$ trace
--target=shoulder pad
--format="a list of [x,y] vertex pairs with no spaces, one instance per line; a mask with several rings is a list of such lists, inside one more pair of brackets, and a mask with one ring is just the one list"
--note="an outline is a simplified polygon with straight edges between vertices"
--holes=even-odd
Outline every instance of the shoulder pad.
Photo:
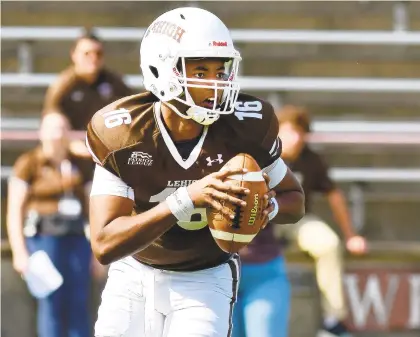
[[271,104],[263,100],[247,94],[240,94],[236,103],[234,113],[226,116],[222,120],[226,122],[225,126],[229,129],[226,133],[235,137],[235,144],[230,144],[239,152],[244,152],[249,154],[255,158],[261,167],[266,167],[280,156],[282,145],[278,135],[279,124],[273,108]]
[[112,103],[95,113],[87,127],[87,138],[86,140],[87,146],[95,161],[103,165],[110,154],[124,148],[130,147],[138,142],[140,133],[139,128],[146,123],[145,119],[153,118],[153,104],[156,100],[152,94],[146,93],[125,97]]
[[251,136],[253,141],[260,143],[264,148],[272,145],[274,140],[277,138],[279,125],[273,108],[270,103],[251,95],[241,93],[238,97],[233,115],[231,116],[231,121],[234,125],[235,130],[239,133],[239,136],[249,139]]

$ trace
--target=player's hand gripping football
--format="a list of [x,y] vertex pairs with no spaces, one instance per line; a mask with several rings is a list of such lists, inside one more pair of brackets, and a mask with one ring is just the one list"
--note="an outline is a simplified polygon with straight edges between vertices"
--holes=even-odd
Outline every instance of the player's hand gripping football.
[[187,187],[188,193],[193,203],[196,208],[202,207],[207,208],[211,207],[218,211],[221,211],[224,215],[232,219],[236,216],[228,207],[224,206],[226,202],[228,202],[234,205],[242,206],[246,206],[246,202],[231,195],[241,195],[248,194],[250,190],[224,181],[228,176],[236,174],[243,174],[247,172],[247,169],[241,168],[232,169],[228,168],[226,169],[212,173],[197,181]]
[[[263,196],[266,203],[266,207],[264,211],[263,210],[264,223],[262,227],[263,228],[265,228],[267,226],[269,219],[269,214],[274,211],[274,204],[270,200],[276,196],[276,192],[273,190],[269,190],[269,192]],[[269,176],[265,173],[263,173],[263,176],[268,187],[270,180]]]

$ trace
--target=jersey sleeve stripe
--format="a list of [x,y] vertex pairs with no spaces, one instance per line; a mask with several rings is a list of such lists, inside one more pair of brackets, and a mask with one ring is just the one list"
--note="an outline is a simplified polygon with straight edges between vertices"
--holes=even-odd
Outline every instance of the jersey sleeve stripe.
[[86,135],[85,142],[86,146],[94,161],[99,164],[102,165],[101,161],[100,161],[94,153],[89,144],[88,138]]
[[276,138],[270,150],[269,151],[270,154],[274,151],[277,143],[277,138]]
[[269,153],[271,156],[275,156],[276,155],[279,148],[280,141],[278,137],[277,137],[274,142],[269,152]]
[[99,165],[96,165],[94,174],[90,196],[101,195],[111,195],[123,197],[128,198],[134,201],[134,190],[118,177]]

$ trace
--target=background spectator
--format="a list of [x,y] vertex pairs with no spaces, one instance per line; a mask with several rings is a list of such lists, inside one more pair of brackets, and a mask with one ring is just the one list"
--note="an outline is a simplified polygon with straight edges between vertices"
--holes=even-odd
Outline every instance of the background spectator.
[[70,128],[68,121],[63,115],[54,112],[46,114],[42,121],[39,134],[41,145],[19,157],[13,168],[13,174],[10,179],[8,193],[8,216],[7,223],[8,235],[12,251],[14,269],[21,274],[27,269],[29,256],[39,250],[45,251],[56,268],[63,277],[63,285],[48,296],[38,300],[38,337],[86,337],[90,336],[89,299],[91,248],[84,234],[87,212],[86,184],[91,181],[91,166],[88,161],[72,156],[69,151],[67,134]]
[[305,193],[306,215],[298,224],[287,226],[276,226],[277,233],[283,233],[290,239],[296,241],[299,247],[311,255],[315,261],[317,283],[321,292],[321,297],[323,317],[323,329],[333,336],[347,336],[348,331],[343,321],[347,313],[343,288],[343,270],[342,247],[339,238],[329,225],[312,212],[311,205],[313,194],[319,192],[323,193],[327,198],[332,212],[343,233],[347,250],[354,254],[362,254],[366,252],[366,242],[364,238],[356,234],[353,228],[347,207],[345,197],[332,180],[329,175],[327,166],[321,155],[310,148],[306,141],[306,137],[310,130],[310,120],[307,111],[303,108],[292,106],[285,106],[278,114],[280,126],[279,135],[283,144],[282,158],[301,181]]
[[268,224],[249,245],[240,251],[241,263],[241,277],[238,294],[238,299],[234,309],[233,332],[232,337],[287,337],[288,333],[290,302],[290,286],[287,274],[286,265],[282,254],[280,245],[274,237],[273,232],[273,228],[274,224]]
[[[71,50],[71,56],[72,64],[68,68],[61,72],[57,80],[48,88],[45,99],[44,104],[43,114],[53,111],[61,112],[68,118],[72,130],[85,130],[87,125],[94,113],[110,103],[120,98],[134,93],[130,88],[126,86],[121,77],[114,72],[105,67],[104,51],[104,47],[100,39],[91,33],[87,32],[76,40]],[[88,154],[84,146],[84,142],[78,141],[72,143],[71,148],[74,153],[87,156]]]

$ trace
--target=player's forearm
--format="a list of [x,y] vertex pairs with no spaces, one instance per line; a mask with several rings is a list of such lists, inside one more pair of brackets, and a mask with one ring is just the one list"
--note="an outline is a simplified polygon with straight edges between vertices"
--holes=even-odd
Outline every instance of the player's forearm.
[[8,192],[7,224],[8,237],[11,248],[13,254],[18,254],[27,250],[26,245],[25,238],[23,233],[25,204],[28,193],[28,189],[27,185],[20,180],[12,178],[9,183]]
[[341,191],[337,189],[335,189],[328,194],[328,200],[335,220],[339,225],[346,239],[351,237],[355,235],[347,205],[345,198]]
[[164,202],[143,213],[133,216],[125,216],[119,217],[112,221],[103,228],[92,242],[92,246],[95,256],[101,264],[108,264],[129,255],[131,255],[146,248],[154,241],[176,224],[176,219],[165,202]]
[[305,199],[304,194],[300,191],[285,191],[276,195],[276,199],[279,206],[279,210],[277,214],[273,219],[272,222],[276,224],[290,224],[298,222],[305,214]]
[[25,240],[23,233],[23,216],[22,211],[18,210],[12,214],[8,213],[7,226],[8,238],[13,255],[14,254],[19,254],[19,253],[27,250]]

